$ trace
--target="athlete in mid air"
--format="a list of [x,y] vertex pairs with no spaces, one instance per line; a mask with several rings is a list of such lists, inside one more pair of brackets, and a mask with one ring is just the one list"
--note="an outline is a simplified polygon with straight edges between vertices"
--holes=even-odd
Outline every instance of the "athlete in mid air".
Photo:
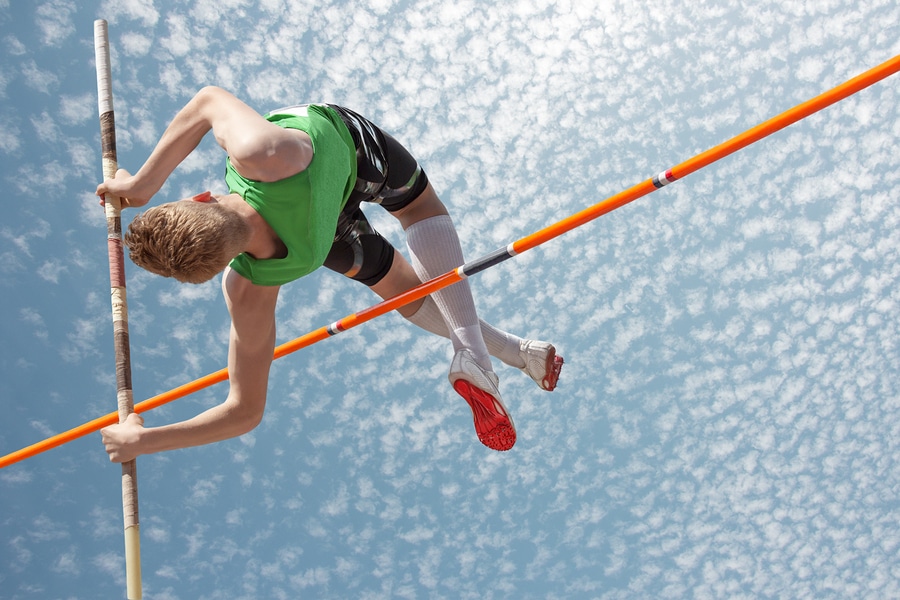
[[[365,118],[348,109],[332,105],[304,105],[275,110],[263,117],[223,88],[204,87],[176,114],[145,163],[134,176],[123,170],[96,188],[101,200],[106,193],[122,198],[122,207],[143,207],[158,192],[172,172],[197,146],[210,129],[227,154],[225,177],[228,195],[199,194],[190,199],[158,205],[135,217],[124,238],[133,262],[152,272],[190,283],[204,283],[223,271],[222,289],[231,320],[228,360],[230,388],[226,401],[188,420],[146,429],[138,413],[102,431],[103,442],[112,462],[125,462],[143,454],[200,445],[242,435],[258,425],[264,413],[269,372],[275,345],[275,308],[280,287],[323,266],[361,282],[385,300],[465,263],[452,219],[419,165],[404,147]],[[451,340],[454,352],[449,374],[450,383],[471,407],[477,436],[488,447],[501,451],[510,449],[516,441],[515,427],[502,401],[489,355],[526,372],[543,390],[554,390],[563,361],[550,343],[520,338],[479,321],[468,282],[462,281],[398,309],[405,318],[421,328]],[[370,225],[359,206],[363,202],[377,203],[398,219],[406,233],[411,263]]]

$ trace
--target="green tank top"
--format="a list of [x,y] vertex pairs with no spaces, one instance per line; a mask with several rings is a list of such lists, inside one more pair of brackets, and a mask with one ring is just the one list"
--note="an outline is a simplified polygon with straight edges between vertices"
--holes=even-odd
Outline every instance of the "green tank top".
[[325,106],[310,105],[305,108],[291,108],[292,114],[271,113],[264,118],[282,127],[302,130],[311,137],[313,149],[313,158],[308,168],[294,176],[275,182],[260,182],[247,179],[240,175],[227,159],[225,180],[231,193],[237,193],[264,218],[287,247],[287,256],[279,259],[256,259],[243,253],[231,261],[230,267],[254,284],[267,286],[284,284],[309,274],[323,264],[332,245],[339,215],[355,184],[357,167],[355,146],[348,130],[336,112]]

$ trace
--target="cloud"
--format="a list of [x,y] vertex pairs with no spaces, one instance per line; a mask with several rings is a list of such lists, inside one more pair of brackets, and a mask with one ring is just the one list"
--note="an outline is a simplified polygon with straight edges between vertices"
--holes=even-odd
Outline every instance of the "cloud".
[[[516,450],[498,457],[476,442],[468,408],[446,383],[450,345],[391,315],[275,363],[264,424],[241,441],[140,459],[146,543],[164,550],[145,554],[148,585],[160,597],[432,596],[637,597],[730,596],[896,596],[897,526],[889,501],[897,480],[886,466],[896,425],[896,193],[896,92],[886,82],[708,168],[470,280],[483,316],[513,331],[546,337],[563,348],[567,361],[559,389],[547,395],[516,371],[498,365],[504,397],[518,422],[520,437]],[[898,6],[861,5],[621,3],[601,9],[589,2],[400,5],[378,0],[348,10],[333,4],[227,1],[216,3],[121,2],[77,7],[55,27],[98,14],[110,18],[122,161],[137,170],[176,111],[204,83],[222,84],[261,109],[293,101],[337,100],[365,112],[414,150],[454,217],[469,258],[489,252],[657,173],[896,53]],[[26,60],[0,74],[10,133],[4,139],[11,210],[0,231],[10,319],[25,332],[76,336],[59,347],[74,362],[55,366],[69,386],[91,394],[98,370],[78,368],[82,357],[101,362],[111,349],[92,343],[94,319],[109,325],[95,298],[73,303],[95,279],[91,228],[105,226],[93,197],[93,83],[63,59],[87,53],[83,35],[67,35],[47,53],[25,51],[43,30],[14,20],[2,38],[8,55]],[[3,525],[16,591],[41,597],[68,594],[75,572],[105,596],[121,592],[121,555],[107,553],[117,522],[85,498],[111,483],[93,470],[105,458],[93,439],[91,460],[77,461],[80,445],[18,475],[0,475],[10,516]],[[193,289],[133,270],[129,274],[137,384],[158,388],[223,364],[228,321],[214,283]],[[284,288],[277,310],[279,336],[287,340],[377,301],[357,284],[323,271]],[[160,199],[220,184],[222,153],[209,138],[172,177]],[[61,377],[41,378],[14,365],[46,363],[26,339],[9,354],[0,400],[54,389]],[[60,402],[28,405],[29,421],[53,434],[61,421],[81,421],[86,407]],[[214,391],[161,408],[156,423],[187,418],[222,398]],[[80,199],[28,213],[24,199],[49,186],[59,198]],[[404,236],[395,219],[375,208],[371,220],[402,249]],[[28,536],[66,530],[65,544]],[[65,518],[45,496],[65,500]],[[24,409],[10,399],[7,415]],[[25,137],[20,122],[35,124]]]
[[53,72],[39,68],[37,64],[32,58],[20,64],[21,74],[29,87],[42,94],[49,94],[56,89],[59,83],[59,77]]
[[46,281],[56,284],[59,282],[59,275],[66,270],[66,267],[57,261],[47,261],[37,270],[37,274]]
[[6,239],[16,246],[19,252],[31,258],[31,252],[29,239],[45,239],[50,233],[50,223],[42,219],[38,218],[29,224],[29,231],[23,234],[15,234],[10,230],[6,228],[0,229],[0,236]]
[[151,0],[103,0],[98,13],[106,16],[110,23],[117,24],[129,21],[139,21],[138,25],[145,28],[151,28],[157,24],[159,17],[159,12],[155,7],[155,2]]
[[0,473],[0,478],[4,483],[13,484],[13,485],[17,484],[30,483],[33,479],[33,475],[30,471],[21,468],[11,470],[7,469]]
[[0,133],[0,148],[5,153],[10,154],[15,152],[20,148],[22,143],[20,130],[12,121],[4,119],[4,124]]
[[68,576],[77,577],[81,571],[77,561],[78,554],[76,549],[70,549],[70,550],[59,555],[56,561],[50,567],[51,571]]
[[51,0],[53,1],[38,5],[36,9],[36,23],[41,33],[43,45],[54,47],[62,45],[64,41],[76,31],[73,19],[73,13],[77,12],[77,7],[74,2],[62,0]]

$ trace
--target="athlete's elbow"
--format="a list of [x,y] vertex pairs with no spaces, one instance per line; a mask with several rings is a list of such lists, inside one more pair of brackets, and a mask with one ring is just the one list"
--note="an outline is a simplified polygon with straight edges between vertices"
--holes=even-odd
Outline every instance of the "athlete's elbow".
[[236,403],[231,406],[230,420],[232,429],[235,436],[243,435],[252,431],[261,423],[264,413],[264,404],[256,405],[254,404]]
[[259,426],[262,421],[264,410],[260,409],[258,410],[248,411],[238,419],[240,434],[238,435],[243,435],[249,433]]
[[196,102],[206,103],[214,100],[224,94],[228,94],[228,92],[222,88],[214,85],[206,85],[198,90],[195,95]]

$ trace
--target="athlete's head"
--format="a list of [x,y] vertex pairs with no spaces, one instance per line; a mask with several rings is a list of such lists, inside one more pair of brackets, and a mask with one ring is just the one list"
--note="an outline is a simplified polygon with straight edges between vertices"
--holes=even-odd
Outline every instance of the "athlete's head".
[[124,238],[131,260],[139,266],[154,273],[188,283],[202,283],[211,279],[228,265],[229,261],[243,251],[250,236],[250,229],[238,214],[215,202],[193,201],[178,201],[154,207],[137,216],[129,226]]

